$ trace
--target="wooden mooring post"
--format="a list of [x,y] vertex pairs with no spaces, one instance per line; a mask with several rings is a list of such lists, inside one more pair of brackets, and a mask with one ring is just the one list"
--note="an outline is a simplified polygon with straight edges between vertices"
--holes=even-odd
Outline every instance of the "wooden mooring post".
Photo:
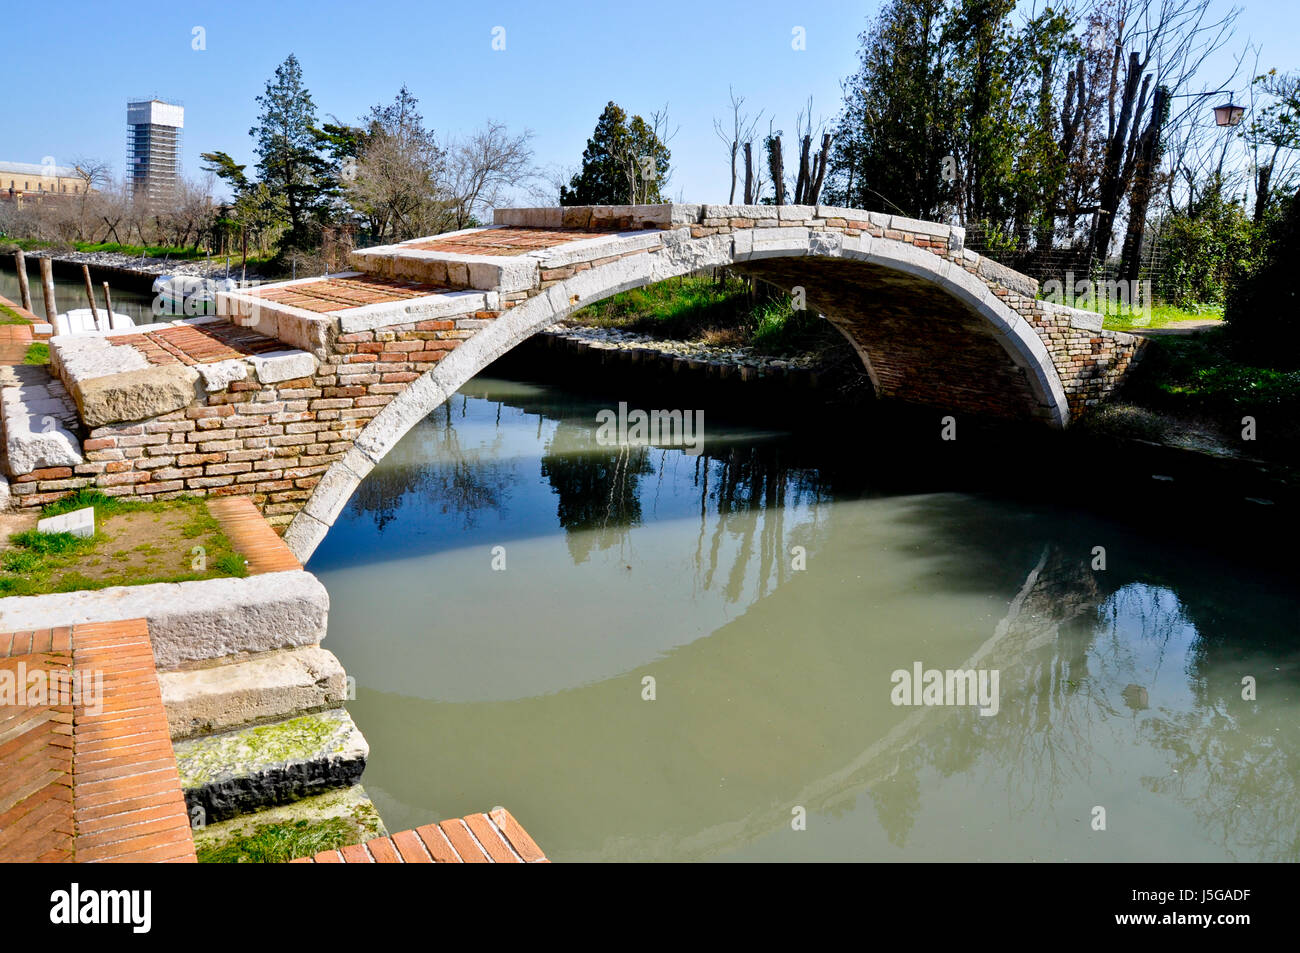
[[40,269],[47,322],[52,325],[55,323],[55,317],[57,313],[55,298],[52,264],[51,259],[43,256],[40,260]]
[[15,260],[20,292],[21,304],[24,309],[30,312],[32,311],[32,303],[27,274],[25,268],[25,259],[24,252],[20,249],[15,252]]
[[111,330],[113,322],[113,308],[109,282],[106,281],[102,283],[103,292],[107,314],[106,320],[107,328]]
[[83,274],[86,292],[93,322],[97,330],[105,330],[101,326],[95,301],[92,282],[88,265],[83,264]]

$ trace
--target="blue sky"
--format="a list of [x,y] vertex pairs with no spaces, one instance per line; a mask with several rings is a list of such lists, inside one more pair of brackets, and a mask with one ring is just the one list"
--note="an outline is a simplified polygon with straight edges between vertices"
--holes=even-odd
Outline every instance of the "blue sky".
[[[84,155],[108,160],[120,176],[125,160],[125,101],[156,96],[185,104],[185,170],[198,176],[203,151],[226,150],[242,162],[253,160],[248,130],[256,115],[255,97],[286,54],[297,53],[319,112],[353,122],[375,102],[389,100],[404,82],[419,97],[426,121],[442,134],[466,133],[490,117],[533,132],[538,164],[574,167],[603,104],[612,99],[630,111],[645,114],[667,103],[673,128],[671,196],[691,201],[725,201],[727,185],[724,149],[713,133],[712,120],[726,115],[729,84],[776,119],[776,127],[792,132],[797,111],[811,94],[816,115],[832,118],[839,108],[840,81],[855,69],[858,36],[879,6],[872,2],[678,2],[539,3],[339,2],[114,3],[73,1],[58,5],[53,28],[6,21],[2,48],[25,109],[9,112],[0,128],[0,159],[38,163],[50,155],[61,165]],[[1247,0],[1234,46],[1249,38],[1262,45],[1261,67],[1300,68],[1300,4],[1293,0]],[[1231,58],[1223,53],[1202,72],[1207,84],[1231,70]],[[793,28],[803,27],[807,49],[792,50]],[[493,28],[505,27],[505,50],[492,49]],[[203,27],[207,49],[192,49],[194,27]]]

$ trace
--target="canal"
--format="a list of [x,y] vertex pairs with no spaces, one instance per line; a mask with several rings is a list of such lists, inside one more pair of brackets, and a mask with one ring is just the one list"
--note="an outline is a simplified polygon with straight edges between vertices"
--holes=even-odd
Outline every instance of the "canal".
[[[308,565],[331,591],[330,647],[358,683],[350,709],[372,748],[363,782],[392,831],[505,804],[556,860],[909,860],[1167,861],[1300,860],[1300,648],[1293,564],[1252,563],[1240,520],[1204,505],[1191,532],[1181,502],[1164,514],[1139,493],[1090,477],[1099,505],[1074,505],[1022,459],[985,474],[874,440],[870,424],[799,429],[707,413],[704,449],[607,446],[596,417],[618,397],[480,376],[409,433],[363,483]],[[895,673],[926,669],[998,673],[993,705],[900,704]]]
[[[158,320],[152,313],[153,296],[139,291],[124,289],[110,281],[110,288],[115,312],[129,315],[137,325],[152,323]],[[60,312],[87,307],[84,280],[71,278],[56,270],[54,277],[56,305]],[[38,259],[27,258],[26,267],[34,313],[47,320],[42,291]],[[0,265],[0,295],[21,304],[18,276],[12,258],[7,258]],[[104,305],[101,282],[92,268],[92,277],[95,281],[95,307],[102,309]]]

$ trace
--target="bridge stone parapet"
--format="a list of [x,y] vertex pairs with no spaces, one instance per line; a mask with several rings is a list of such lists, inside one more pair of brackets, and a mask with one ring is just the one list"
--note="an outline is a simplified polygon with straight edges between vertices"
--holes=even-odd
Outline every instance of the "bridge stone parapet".
[[132,333],[52,340],[55,369],[82,416],[84,462],[15,475],[15,500],[35,506],[81,486],[95,486],[107,493],[159,497],[190,493],[251,496],[302,560],[311,553],[358,483],[406,431],[502,353],[575,310],[614,293],[722,265],[805,294],[808,307],[825,315],[854,345],[881,396],[963,413],[1032,420],[1062,427],[1111,393],[1139,352],[1138,338],[1101,329],[1099,316],[1038,300],[1037,282],[966,249],[963,229],[891,215],[826,206],[674,205],[497,210],[493,225],[352,252],[348,272],[219,294],[220,316],[136,329]]

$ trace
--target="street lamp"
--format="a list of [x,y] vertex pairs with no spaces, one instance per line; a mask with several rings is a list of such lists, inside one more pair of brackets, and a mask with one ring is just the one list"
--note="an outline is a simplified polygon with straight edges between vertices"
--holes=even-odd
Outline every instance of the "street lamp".
[[1233,103],[1230,96],[1228,101],[1213,108],[1216,124],[1221,127],[1229,127],[1238,125],[1244,116],[1245,107]]

